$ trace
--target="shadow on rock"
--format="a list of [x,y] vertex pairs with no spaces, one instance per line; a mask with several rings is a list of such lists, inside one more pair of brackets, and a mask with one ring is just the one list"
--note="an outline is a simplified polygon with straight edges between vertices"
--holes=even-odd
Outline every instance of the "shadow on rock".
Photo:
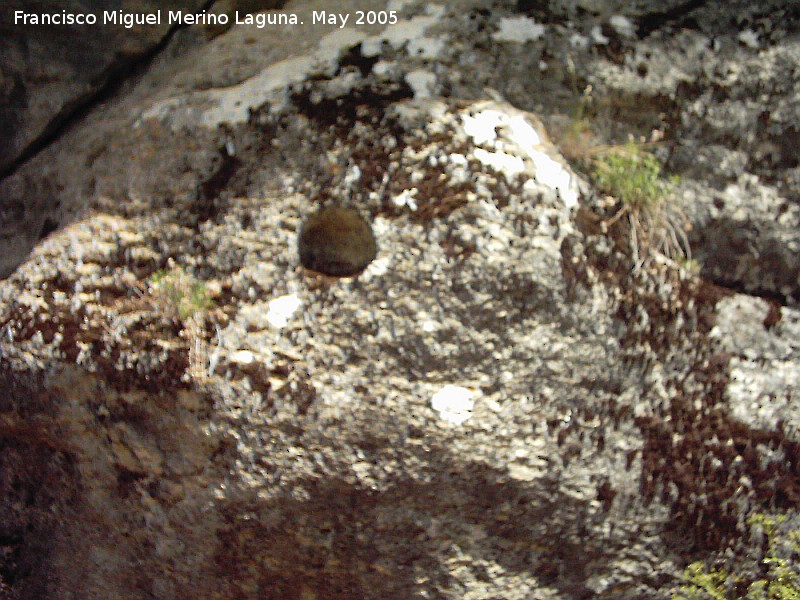
[[585,585],[584,565],[603,556],[603,540],[587,540],[585,504],[557,492],[556,480],[542,480],[529,484],[511,480],[507,474],[475,462],[463,463],[443,452],[429,464],[430,474],[426,481],[398,477],[382,493],[339,479],[309,478],[271,500],[259,500],[255,494],[244,494],[242,499],[221,505],[224,523],[219,532],[220,545],[216,558],[217,576],[225,580],[230,598],[330,598],[446,597],[459,585],[450,573],[468,570],[476,582],[493,580],[489,573],[499,568],[508,573],[509,592],[514,588],[514,575],[524,573],[528,582],[532,573],[541,585],[572,598],[589,598],[593,594]]

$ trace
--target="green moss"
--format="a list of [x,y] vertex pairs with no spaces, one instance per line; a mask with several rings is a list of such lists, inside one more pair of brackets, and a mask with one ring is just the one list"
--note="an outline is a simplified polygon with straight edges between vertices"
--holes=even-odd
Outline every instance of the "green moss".
[[701,562],[696,562],[689,565],[684,572],[684,579],[687,583],[672,597],[677,600],[727,600],[726,587],[730,574],[723,571],[715,570],[707,571],[705,565]]
[[[748,524],[753,530],[762,532],[767,542],[767,548],[757,566],[761,577],[755,580],[720,569],[709,569],[701,562],[692,563],[686,569],[683,576],[684,583],[673,595],[674,600],[726,600],[736,598],[744,598],[748,600],[800,600],[800,570],[797,564],[797,556],[800,552],[800,531],[782,531],[786,519],[785,515],[774,516],[757,513],[748,518]],[[741,590],[746,590],[743,596]]]

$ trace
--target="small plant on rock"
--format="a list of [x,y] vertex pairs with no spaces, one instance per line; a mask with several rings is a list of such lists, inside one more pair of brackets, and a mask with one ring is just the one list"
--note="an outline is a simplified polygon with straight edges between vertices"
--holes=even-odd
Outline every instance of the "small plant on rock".
[[651,131],[650,139],[617,144],[605,144],[601,140],[604,136],[597,135],[595,129],[601,120],[597,114],[593,87],[588,85],[579,93],[578,78],[574,63],[569,58],[567,66],[577,98],[567,125],[562,128],[558,136],[560,149],[566,158],[578,168],[586,173],[598,189],[608,196],[616,210],[614,215],[603,224],[607,233],[612,225],[623,218],[627,220],[634,270],[638,270],[656,255],[681,268],[692,261],[687,235],[688,222],[682,213],[669,200],[678,177],[664,178],[659,158],[648,149],[660,142],[663,137],[662,130]]
[[180,337],[188,342],[189,366],[185,377],[201,380],[213,373],[216,358],[210,352],[210,347],[207,341],[207,326],[206,319],[208,312],[214,305],[207,284],[188,273],[182,267],[176,266],[171,259],[166,270],[157,270],[151,277],[149,283],[149,290],[152,302],[150,307],[159,309],[173,319],[178,318],[181,323]]
[[188,319],[197,313],[208,309],[213,305],[204,283],[186,272],[182,267],[171,264],[167,270],[158,270],[151,277],[151,290],[154,295],[165,300],[169,308],[173,310],[184,321]]
[[676,178],[664,178],[661,174],[661,166],[656,156],[634,141],[623,145],[606,147],[593,160],[591,176],[596,186],[618,202],[617,213],[606,223],[607,227],[622,218],[626,218],[630,224],[631,247],[636,268],[641,268],[655,252],[670,260],[685,259],[690,260],[690,249],[686,235],[687,223],[683,214],[668,201],[676,182]]
[[800,600],[800,570],[797,565],[797,559],[800,554],[800,531],[779,532],[780,526],[785,523],[786,517],[782,515],[774,516],[757,513],[748,518],[748,525],[764,535],[767,548],[757,566],[761,577],[754,579],[732,573],[724,569],[709,569],[701,562],[692,563],[686,569],[683,575],[684,584],[673,594],[673,600],[726,600],[736,598],[743,598],[747,600]]

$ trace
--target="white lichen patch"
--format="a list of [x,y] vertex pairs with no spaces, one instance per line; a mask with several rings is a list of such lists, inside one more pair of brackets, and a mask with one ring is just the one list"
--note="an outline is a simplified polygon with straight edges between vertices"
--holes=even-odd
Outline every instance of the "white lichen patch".
[[603,34],[602,29],[600,25],[595,25],[592,29],[590,35],[592,40],[595,44],[602,45],[606,45],[611,41],[608,37]]
[[208,99],[215,105],[204,112],[201,119],[207,127],[212,128],[224,123],[232,124],[246,122],[251,109],[277,98],[277,93],[292,84],[302,82],[315,62],[312,57],[302,56],[281,61],[265,69],[258,75],[236,86],[209,92]]
[[[421,55],[427,58],[435,58],[444,47],[442,38],[426,37],[426,31],[441,20],[445,10],[443,6],[434,4],[426,5],[426,15],[419,15],[407,20],[402,20],[395,24],[389,26],[381,33],[365,39],[362,44],[362,54],[367,57],[373,57],[381,54],[383,42],[395,49],[399,49],[409,43],[409,55]],[[414,52],[410,51],[412,43]]]
[[465,387],[447,384],[432,396],[431,407],[438,412],[441,419],[452,425],[461,425],[472,416],[472,411],[474,407],[474,398],[477,393]]
[[360,277],[363,281],[368,281],[373,278],[377,278],[383,276],[389,271],[390,261],[388,257],[379,257],[371,262],[363,272]]
[[502,152],[490,152],[478,147],[473,153],[473,156],[483,164],[503,173],[510,179],[524,172],[525,170],[525,164],[522,158]]
[[414,97],[419,99],[424,98],[428,98],[432,96],[435,89],[436,82],[436,78],[435,74],[429,71],[421,69],[417,69],[406,74],[405,79],[414,92]]
[[256,359],[255,355],[252,351],[248,350],[240,350],[235,352],[230,355],[229,360],[233,363],[239,364],[244,366],[252,364]]
[[288,294],[272,300],[268,303],[268,307],[267,320],[272,326],[280,329],[286,327],[294,314],[303,303],[296,294]]
[[176,129],[202,122],[206,127],[214,128],[221,124],[234,124],[247,122],[251,110],[270,102],[273,110],[279,110],[285,104],[285,92],[290,85],[304,81],[310,74],[332,72],[342,51],[353,46],[365,38],[365,34],[351,29],[335,30],[321,38],[315,51],[311,54],[289,58],[273,64],[254,76],[236,85],[224,88],[192,93],[179,97],[167,99],[156,103],[144,111],[137,125],[147,119],[169,120],[172,127]]
[[492,37],[495,41],[513,43],[524,43],[530,41],[535,41],[543,37],[546,31],[545,26],[528,17],[520,16],[518,17],[505,17],[500,20],[498,31],[494,33]]
[[311,56],[300,56],[277,62],[253,77],[239,84],[225,88],[193,93],[157,102],[143,112],[137,126],[148,119],[167,120],[173,129],[194,125],[199,121],[209,128],[214,128],[223,123],[233,124],[246,122],[252,109],[269,102],[279,102],[282,96],[281,91],[286,89],[289,85],[303,81],[318,61]]
[[476,145],[493,144],[497,139],[497,128],[503,125],[505,120],[503,115],[500,111],[494,110],[484,110],[474,115],[467,113],[462,116],[463,125],[465,133],[471,137]]
[[745,29],[738,34],[737,38],[739,42],[750,48],[754,49],[758,49],[760,45],[758,33],[750,29]]
[[418,207],[415,198],[418,191],[416,187],[410,189],[404,190],[399,194],[392,198],[392,203],[399,208],[407,207],[412,211],[416,211]]
[[546,136],[538,131],[525,114],[512,108],[498,105],[494,103],[480,103],[461,113],[461,117],[464,131],[478,148],[473,151],[474,158],[498,171],[504,173],[509,180],[527,171],[532,173],[536,182],[550,188],[557,193],[568,209],[577,205],[578,187],[576,178],[561,160],[555,160],[556,153],[550,144],[545,143]]
[[636,38],[636,28],[633,22],[627,17],[623,15],[614,15],[609,18],[609,23],[614,30],[622,37],[632,38]]
[[560,197],[568,209],[577,205],[578,197],[577,187],[575,184],[573,176],[561,163],[554,160],[544,152],[533,152],[529,156],[536,166],[536,180],[540,183],[553,189],[558,191]]

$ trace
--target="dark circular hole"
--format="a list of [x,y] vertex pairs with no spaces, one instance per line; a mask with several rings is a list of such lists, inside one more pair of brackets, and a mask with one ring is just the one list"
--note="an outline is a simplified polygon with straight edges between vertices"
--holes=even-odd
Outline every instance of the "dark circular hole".
[[306,268],[330,276],[344,277],[356,275],[364,270],[375,257],[377,252],[377,244],[370,226],[355,209],[331,206],[321,209],[306,220],[300,232],[298,246],[301,264]]

